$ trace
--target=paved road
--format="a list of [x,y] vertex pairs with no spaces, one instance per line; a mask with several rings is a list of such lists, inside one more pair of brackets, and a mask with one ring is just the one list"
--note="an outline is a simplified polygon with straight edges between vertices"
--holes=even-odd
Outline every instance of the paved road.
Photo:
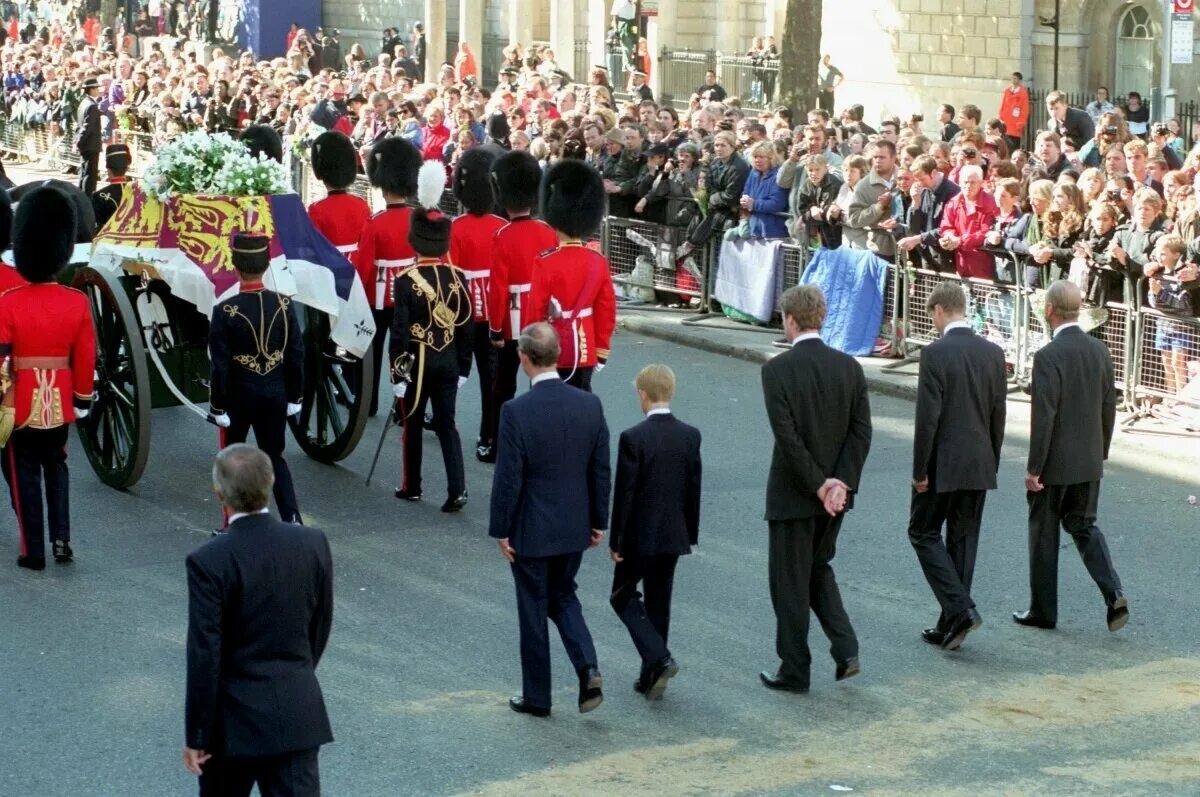
[[[756,672],[775,664],[762,505],[769,440],[753,365],[622,333],[612,365],[596,381],[614,431],[638,420],[630,380],[644,362],[669,361],[681,377],[678,413],[704,430],[706,466],[701,546],[680,565],[672,646],[684,669],[661,704],[647,704],[630,690],[638,662],[624,629],[606,604],[612,563],[599,551],[586,557],[579,584],[607,683],[607,702],[594,714],[578,716],[568,661],[555,643],[556,712],[549,722],[515,715],[504,704],[520,683],[512,579],[485,531],[490,471],[472,460],[467,463],[472,502],[463,515],[447,519],[433,502],[401,505],[390,493],[399,466],[398,438],[389,445],[381,466],[387,476],[368,490],[362,483],[380,424],[373,420],[358,451],[339,467],[325,467],[296,454],[291,458],[306,518],[329,532],[337,568],[334,635],[320,673],[338,738],[321,759],[328,795],[826,794],[833,784],[876,795],[1196,794],[1200,777],[1200,663],[1195,632],[1199,510],[1187,504],[1197,466],[1186,445],[1119,443],[1121,457],[1105,484],[1101,520],[1132,601],[1132,621],[1120,635],[1106,632],[1102,602],[1071,549],[1063,550],[1060,629],[1052,633],[1016,628],[1007,618],[1027,597],[1021,473],[1026,408],[1015,401],[1000,490],[989,502],[977,571],[977,599],[986,624],[957,655],[933,651],[916,638],[937,612],[905,536],[912,405],[874,396],[876,435],[858,507],[847,521],[836,563],[847,606],[862,639],[863,677],[836,686],[818,631],[812,694],[782,697],[759,686]],[[73,443],[76,564],[36,574],[16,570],[13,522],[4,515],[5,555],[0,581],[0,795],[190,794],[195,782],[180,766],[186,597],[183,558],[206,540],[218,517],[207,477],[216,432],[183,411],[156,410],[150,468],[136,488],[121,494],[99,485]],[[473,380],[461,405],[461,427],[469,444],[479,404]],[[437,498],[444,484],[436,456],[427,456],[427,493]]]

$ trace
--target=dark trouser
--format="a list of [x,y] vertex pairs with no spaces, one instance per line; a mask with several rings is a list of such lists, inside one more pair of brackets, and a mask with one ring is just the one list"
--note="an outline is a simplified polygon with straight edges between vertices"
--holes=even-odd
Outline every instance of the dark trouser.
[[[20,537],[20,555],[38,559],[45,559],[44,517],[48,519],[50,540],[69,542],[70,534],[67,452],[68,425],[50,429],[18,429],[13,432],[7,445],[0,453],[0,465],[9,488]],[[43,511],[43,479],[45,483],[45,517]]]
[[858,642],[845,610],[830,562],[834,558],[842,517],[818,517],[769,522],[769,577],[772,602],[777,620],[777,652],[781,660],[779,676],[807,686],[811,656],[808,645],[809,610],[815,614],[831,644],[830,652],[836,662],[858,656]]
[[591,383],[594,367],[581,367],[572,368],[559,368],[558,372],[560,376],[567,384],[587,392],[592,392]]
[[460,439],[455,420],[455,406],[457,394],[458,366],[452,350],[438,353],[427,352],[422,372],[414,370],[407,394],[402,402],[404,416],[402,489],[409,493],[422,493],[423,421],[427,404],[432,404],[434,430],[441,446],[447,477],[448,496],[457,498],[466,491],[463,457]]
[[[918,493],[914,490],[912,494],[908,534],[925,576],[941,608],[937,628],[944,628],[954,619],[975,606],[970,594],[986,490],[964,490],[941,493],[928,492]],[[940,533],[944,523],[946,527],[945,541]]]
[[818,108],[827,111],[831,114],[835,113],[835,104],[834,91],[831,90],[827,91],[818,91]]
[[473,340],[474,358],[480,385],[481,401],[481,414],[478,438],[481,444],[490,445],[495,441],[495,430],[499,422],[493,419],[494,407],[494,374],[497,355],[491,342],[488,321],[476,321]]
[[[675,569],[678,559],[677,555],[647,556],[628,556],[616,564],[610,601],[611,606],[626,626],[642,660],[643,672],[670,656],[667,644],[669,629],[671,599]],[[644,585],[645,597],[638,591],[639,582]]]
[[597,655],[576,594],[575,578],[582,560],[582,552],[541,558],[518,557],[511,565],[516,588],[523,680],[523,696],[528,703],[538,708],[549,708],[551,704],[551,666],[547,618],[556,625],[567,653],[576,672],[584,668],[597,666]]
[[1040,492],[1027,494],[1029,509],[1029,536],[1031,597],[1030,610],[1037,617],[1050,622],[1057,621],[1057,568],[1060,526],[1072,536],[1086,568],[1107,602],[1111,602],[1116,592],[1121,590],[1121,582],[1114,568],[1104,535],[1096,525],[1096,519],[1100,481],[1068,485],[1048,485]]
[[504,405],[515,396],[517,381],[517,375],[520,367],[516,341],[505,341],[503,348],[497,350],[496,363],[493,378],[493,393],[492,426],[488,438],[497,442],[497,436],[500,413]]
[[[369,400],[370,416],[374,416],[378,413],[380,384],[390,384],[392,379],[381,379],[380,375],[383,363],[387,356],[386,342],[391,326],[394,311],[394,307],[386,307],[382,309],[372,309],[376,330],[372,343],[369,367],[373,368],[374,379]],[[377,286],[381,291],[383,286]]]
[[203,767],[199,780],[200,797],[248,797],[254,785],[258,786],[261,797],[320,797],[320,783],[318,756],[319,748],[266,757],[244,758],[233,758],[214,755]]
[[80,151],[81,160],[78,184],[79,188],[89,197],[96,191],[99,171],[99,151],[91,152]]
[[284,522],[299,523],[301,519],[290,470],[283,456],[286,436],[286,399],[275,401],[259,401],[243,406],[233,406],[229,408],[230,426],[224,431],[222,446],[246,442],[249,432],[253,430],[257,447],[270,457],[275,478],[273,489],[275,501],[281,518]]
[[1021,148],[1021,137],[1019,136],[1006,135],[1004,138],[1009,147],[1009,154],[1011,159],[1011,155]]

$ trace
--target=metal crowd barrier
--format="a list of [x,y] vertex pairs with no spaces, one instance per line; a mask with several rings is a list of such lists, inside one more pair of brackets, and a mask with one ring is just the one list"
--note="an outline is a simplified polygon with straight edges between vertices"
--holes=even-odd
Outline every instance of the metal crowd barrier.
[[[1123,423],[1124,428],[1137,431],[1192,436],[1200,436],[1200,318],[1168,314],[1145,303],[1137,307],[1135,330],[1132,343],[1132,388],[1133,412]],[[1149,281],[1145,277],[1139,284],[1137,296],[1144,296]],[[1152,426],[1145,426],[1148,421],[1157,422]]]
[[610,272],[619,297],[630,304],[645,305],[647,310],[658,305],[662,298],[677,308],[694,310],[706,306],[710,250],[698,250],[677,266],[678,249],[685,239],[685,228],[662,225],[640,220],[608,216],[601,229],[600,246],[609,263]]

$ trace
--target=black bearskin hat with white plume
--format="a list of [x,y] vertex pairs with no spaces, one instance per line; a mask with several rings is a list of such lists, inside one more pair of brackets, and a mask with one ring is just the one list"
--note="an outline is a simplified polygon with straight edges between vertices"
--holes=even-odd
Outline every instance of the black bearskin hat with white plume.
[[312,144],[311,159],[314,174],[331,190],[340,190],[349,187],[354,181],[357,175],[357,156],[355,148],[350,139],[340,131],[330,130],[319,135]]
[[563,160],[553,164],[546,172],[540,185],[540,205],[542,218],[552,227],[568,236],[580,238],[590,235],[598,230],[605,214],[607,201],[602,178],[598,170],[585,162],[573,160]]
[[453,183],[454,195],[469,214],[484,214],[489,212],[494,208],[495,200],[490,172],[495,159],[493,154],[483,149],[473,149],[465,152],[460,158],[453,175]]
[[420,207],[414,210],[410,222],[409,243],[418,254],[427,257],[441,257],[449,251],[451,224],[451,218],[438,208],[446,178],[445,168],[440,161],[427,161],[420,167],[418,175],[418,199]]
[[13,228],[13,260],[19,274],[30,282],[51,282],[59,271],[69,263],[74,247],[78,222],[75,204],[67,193],[52,184],[46,184],[36,188],[23,196],[16,209]]
[[373,146],[367,158],[366,173],[372,185],[390,194],[408,199],[417,193],[417,174],[422,162],[420,151],[410,142],[400,137],[389,137],[380,141]]

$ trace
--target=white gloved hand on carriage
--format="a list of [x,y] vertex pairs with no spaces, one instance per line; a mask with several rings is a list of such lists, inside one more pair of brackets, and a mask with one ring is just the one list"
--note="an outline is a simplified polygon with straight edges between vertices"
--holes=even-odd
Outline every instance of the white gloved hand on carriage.
[[457,388],[461,389],[468,381],[468,376],[459,376],[457,382]]
[[288,417],[291,417],[297,415],[301,412],[302,408],[302,403],[293,403],[289,402],[287,405],[287,409],[286,413]]
[[407,391],[408,381],[401,381],[393,385],[393,395],[397,398],[404,398]]
[[221,413],[212,415],[213,422],[218,426],[222,428],[228,428],[231,424],[231,419],[227,413]]

